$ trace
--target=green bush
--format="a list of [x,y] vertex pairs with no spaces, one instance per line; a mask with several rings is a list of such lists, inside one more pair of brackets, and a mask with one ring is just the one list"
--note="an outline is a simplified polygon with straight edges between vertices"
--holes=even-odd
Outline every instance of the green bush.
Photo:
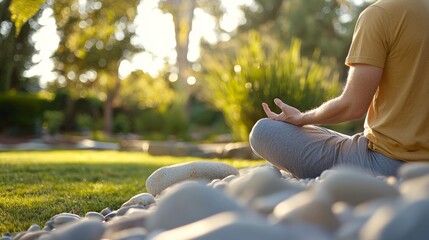
[[78,114],[76,118],[76,123],[78,130],[82,132],[89,131],[93,129],[94,129],[93,122],[93,120],[89,114],[87,114],[83,113],[85,114]]
[[199,99],[191,98],[190,105],[191,103],[190,119],[190,123],[191,125],[202,126],[212,126],[218,123],[219,122],[223,122],[223,117],[222,112],[216,109],[212,106],[208,106],[208,103],[200,101]]
[[222,111],[235,139],[244,141],[248,139],[249,132],[257,120],[265,116],[261,106],[261,102],[267,102],[273,110],[279,111],[272,100],[277,97],[303,111],[313,108],[336,95],[341,91],[341,85],[338,81],[338,74],[330,64],[322,65],[316,51],[312,59],[300,56],[300,41],[296,39],[292,41],[289,47],[281,47],[275,42],[262,41],[258,33],[250,32],[247,42],[238,51],[234,60],[223,54],[213,56],[204,63],[205,73],[202,78],[204,82],[203,87],[210,102]]
[[64,118],[64,113],[59,111],[45,111],[44,114],[44,123],[50,135],[53,135],[58,133],[61,126],[63,122]]
[[162,117],[162,121],[164,125],[163,129],[163,133],[167,136],[174,136],[180,139],[186,140],[190,140],[188,138],[189,121],[189,117],[182,106],[174,104],[172,105],[171,105],[167,111],[163,112]]
[[160,132],[162,132],[163,128],[163,122],[162,113],[156,109],[149,108],[142,110],[138,111],[132,119],[132,123],[133,125],[134,131],[140,134],[145,135],[149,133]]
[[7,94],[0,94],[0,130],[3,134],[8,135],[38,134],[41,132],[43,116],[43,112],[48,108],[49,99],[39,95],[26,93],[9,93]]
[[113,126],[113,131],[116,133],[129,133],[131,129],[131,124],[129,118],[124,114],[117,114],[119,115],[115,116]]

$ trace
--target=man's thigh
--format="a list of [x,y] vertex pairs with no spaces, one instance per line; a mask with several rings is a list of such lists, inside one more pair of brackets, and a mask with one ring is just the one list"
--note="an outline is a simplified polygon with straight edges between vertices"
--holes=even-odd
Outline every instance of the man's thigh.
[[396,175],[397,170],[403,162],[390,159],[367,148],[367,139],[361,134],[357,134],[353,136],[349,136],[325,128],[314,126],[308,126],[300,127],[283,122],[266,119],[262,119],[255,124],[250,135],[250,144],[256,153],[277,167],[288,171],[300,178],[318,177],[323,171],[337,165],[361,168],[374,175]]
[[315,126],[308,126],[300,127],[290,124],[278,121],[267,119],[262,119],[255,124],[250,135],[250,144],[256,153],[279,168],[290,172],[300,178],[317,177],[325,170],[330,168],[335,164],[336,160],[341,154],[341,146],[345,141],[349,141],[350,137],[327,129]]

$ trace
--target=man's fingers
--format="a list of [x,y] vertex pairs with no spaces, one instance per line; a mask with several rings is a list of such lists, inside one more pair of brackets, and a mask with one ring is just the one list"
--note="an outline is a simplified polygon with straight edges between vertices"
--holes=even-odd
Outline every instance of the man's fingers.
[[280,109],[284,109],[283,108],[286,104],[283,102],[278,98],[276,98],[275,100],[274,98],[274,102]]
[[263,103],[262,104],[263,108],[268,118],[273,119],[275,119],[277,116],[278,115],[273,112],[271,110],[268,105],[269,104]]
[[283,113],[284,111],[284,114],[289,106],[283,102],[278,98],[274,99],[275,104],[282,110]]

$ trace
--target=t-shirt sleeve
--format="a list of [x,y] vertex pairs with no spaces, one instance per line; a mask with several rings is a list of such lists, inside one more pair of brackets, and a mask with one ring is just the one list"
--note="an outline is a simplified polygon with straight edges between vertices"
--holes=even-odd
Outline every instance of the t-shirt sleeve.
[[361,13],[356,24],[353,36],[353,38],[345,64],[349,66],[355,64],[367,64],[376,66],[382,68],[384,68],[386,57],[388,53],[388,31],[389,33],[388,18],[384,10],[379,7],[373,5],[370,6]]

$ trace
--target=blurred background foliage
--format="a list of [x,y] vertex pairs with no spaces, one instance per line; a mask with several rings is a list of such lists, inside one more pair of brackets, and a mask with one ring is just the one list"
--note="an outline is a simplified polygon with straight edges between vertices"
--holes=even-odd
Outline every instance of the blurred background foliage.
[[267,102],[273,110],[277,108],[272,101],[275,97],[279,97],[289,104],[303,111],[316,107],[325,101],[339,94],[341,90],[341,86],[338,81],[338,74],[335,69],[335,62],[322,61],[319,56],[319,51],[315,51],[312,58],[301,56],[301,40],[293,39],[289,46],[279,46],[275,40],[267,38],[262,38],[258,32],[251,31],[236,54],[235,58],[227,58],[222,54],[210,56],[211,60],[206,66],[204,80],[207,99],[209,101],[224,113],[225,118],[236,140],[246,140],[252,127],[257,120],[266,116],[263,112],[258,110],[262,102]]
[[[42,130],[107,138],[131,133],[140,138],[151,139],[215,140],[217,135],[232,134],[234,141],[246,141],[252,125],[264,115],[260,103],[264,101],[271,104],[274,97],[278,97],[302,110],[310,109],[339,93],[347,75],[347,69],[343,63],[350,44],[354,25],[358,15],[371,1],[309,0],[255,0],[241,7],[242,19],[235,29],[227,29],[223,24],[229,13],[220,0],[215,1],[195,0],[158,0],[158,10],[169,16],[174,26],[175,61],[164,59],[164,67],[156,75],[138,70],[123,77],[120,73],[121,64],[132,59],[136,54],[144,52],[151,54],[142,44],[136,41],[136,17],[142,2],[138,0],[123,1],[105,0],[0,0],[0,133],[7,136],[22,135],[42,135]],[[40,76],[31,76],[25,73],[40,62],[40,48],[33,36],[42,28],[40,19],[47,16],[54,18],[59,45],[52,55],[54,80],[45,85],[40,85]],[[195,25],[195,14],[203,12],[213,19],[216,41],[200,40],[201,51],[198,59],[189,60],[190,36]],[[350,134],[360,130],[361,121],[336,126],[337,130]]]

